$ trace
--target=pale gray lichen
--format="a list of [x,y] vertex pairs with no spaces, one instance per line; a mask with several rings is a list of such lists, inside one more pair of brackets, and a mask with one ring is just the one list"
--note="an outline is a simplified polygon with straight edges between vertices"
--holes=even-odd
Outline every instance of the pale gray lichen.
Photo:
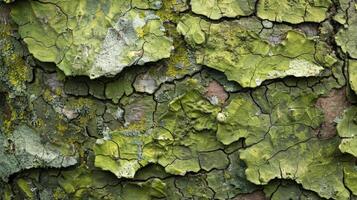
[[164,29],[158,16],[156,16],[153,12],[147,11],[137,11],[131,10],[123,16],[119,18],[113,28],[109,28],[101,49],[96,58],[92,67],[89,72],[91,78],[96,78],[103,75],[114,75],[120,72],[124,67],[138,64],[139,65],[149,62],[153,62],[170,56],[170,53],[173,48],[171,40],[165,36]]
[[1,159],[0,172],[0,176],[4,181],[11,175],[22,170],[27,169],[41,167],[52,167],[57,168],[66,167],[74,165],[78,162],[78,156],[75,151],[70,155],[65,155],[61,148],[71,148],[68,146],[58,147],[48,142],[44,142],[39,134],[29,127],[25,125],[19,125],[16,129],[11,135],[7,137],[2,133],[0,135],[0,155]]

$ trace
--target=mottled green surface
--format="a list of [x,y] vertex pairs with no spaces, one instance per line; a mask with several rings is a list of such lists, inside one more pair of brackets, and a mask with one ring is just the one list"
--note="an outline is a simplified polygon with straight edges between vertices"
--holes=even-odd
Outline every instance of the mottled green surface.
[[352,200],[357,199],[356,132],[356,84],[355,29],[356,3],[352,0],[328,1],[284,1],[264,0],[242,1],[220,0],[176,0],[88,1],[49,0],[43,1],[21,0],[0,2],[0,199],[105,199],[109,200],[208,199],[261,200],[270,199],[317,200],[321,199]]
[[357,170],[356,166],[346,166],[344,169],[345,184],[350,190],[353,194],[353,195],[357,195]]
[[[123,0],[119,1],[104,1],[92,2],[88,0],[72,1],[36,1],[22,1],[15,3],[17,4],[11,13],[14,20],[19,26],[19,32],[21,36],[27,44],[30,52],[39,60],[45,62],[55,62],[60,69],[67,75],[85,75],[95,78],[102,76],[112,76],[120,72],[125,67],[137,64],[141,65],[145,63],[159,60],[170,56],[171,49],[173,48],[171,39],[165,36],[165,30],[159,17],[151,9],[157,9],[161,7],[161,1],[146,2],[136,1],[132,2]],[[25,17],[22,13],[26,13]]]
[[[95,149],[96,156],[95,163],[96,166],[111,171],[119,177],[123,177],[130,178],[134,177],[136,171],[150,163],[157,163],[164,167],[166,172],[177,175],[184,175],[188,172],[198,172],[201,167],[207,170],[215,168],[222,169],[226,168],[228,164],[227,157],[216,155],[217,159],[223,159],[221,167],[203,163],[199,163],[208,156],[213,158],[213,155],[207,155],[199,153],[219,151],[222,146],[215,138],[213,133],[208,129],[215,129],[211,125],[220,108],[210,105],[209,101],[202,99],[198,93],[193,91],[185,94],[171,101],[168,106],[168,110],[163,115],[158,117],[157,125],[149,124],[153,109],[147,109],[143,106],[135,106],[137,109],[134,123],[129,123],[133,120],[126,120],[127,124],[127,128],[113,133],[107,138],[97,140],[97,145]],[[140,102],[147,105],[154,105],[154,102],[141,98]]]
[[[180,21],[177,28],[180,33],[184,35],[186,40],[195,50],[196,58],[196,62],[216,69],[225,73],[229,80],[234,80],[244,87],[255,87],[261,85],[263,81],[270,79],[281,78],[287,76],[305,77],[312,76],[318,76],[321,71],[334,63],[334,56],[330,54],[326,49],[321,50],[314,48],[317,44],[302,33],[294,30],[282,30],[281,36],[275,42],[273,38],[267,38],[263,35],[259,35],[263,28],[260,22],[255,18],[230,21],[219,23],[211,23],[200,18],[189,15],[185,15]],[[317,51],[326,51],[327,55],[321,60],[317,60],[315,55],[321,53]]]
[[356,157],[357,157],[357,107],[354,106],[345,111],[343,117],[339,123],[337,127],[337,130],[339,135],[342,139],[341,143],[339,147],[342,152],[345,152],[351,154]]
[[330,0],[260,0],[257,7],[257,16],[263,19],[267,19],[272,21],[281,22],[288,22],[294,24],[305,22],[320,22],[324,20],[328,16],[327,12],[333,2]]
[[194,13],[203,15],[211,19],[215,20],[219,19],[223,17],[232,17],[230,18],[241,16],[247,16],[253,14],[256,1],[256,0],[239,1],[235,0],[192,0],[190,1],[192,9]]
[[352,1],[342,0],[340,1],[341,7],[341,11],[340,9],[338,17],[336,20],[339,22],[343,24],[343,28],[341,28],[335,37],[338,45],[341,46],[342,50],[350,56],[355,59],[357,59],[357,3]]
[[264,192],[266,193],[267,197],[273,200],[287,199],[294,200],[319,200],[323,199],[314,193],[310,191],[305,190],[297,185],[290,181],[287,181],[283,180],[281,181],[274,181],[270,184],[266,186],[265,185]]
[[[323,119],[321,113],[314,105],[314,100],[317,96],[312,91],[296,88],[287,89],[282,84],[272,84],[267,88],[266,99],[259,100],[259,104],[266,105],[268,107],[263,106],[264,110],[271,115],[271,126],[267,133],[261,138],[255,141],[256,144],[241,151],[241,157],[247,164],[246,174],[248,179],[257,184],[266,184],[275,178],[292,179],[301,184],[305,188],[317,192],[320,196],[325,198],[348,199],[349,193],[343,184],[343,174],[342,169],[338,164],[336,148],[339,140],[335,139],[323,140],[318,140],[314,134],[314,129],[317,128]],[[263,94],[257,94],[258,99]],[[290,159],[293,154],[295,159]],[[267,105],[278,105],[273,107]],[[325,170],[328,169],[328,174]]]
[[348,66],[348,70],[350,86],[352,90],[357,93],[357,60],[351,60],[353,59],[349,60]]
[[0,177],[5,180],[12,174],[20,171],[26,169],[41,167],[52,167],[56,168],[67,167],[73,165],[77,163],[78,155],[74,152],[69,152],[61,151],[61,149],[51,144],[46,144],[41,142],[39,135],[30,128],[26,126],[18,126],[14,131],[11,136],[5,139],[3,134],[0,135],[0,141],[1,147],[0,152],[0,156],[2,160],[1,165]]

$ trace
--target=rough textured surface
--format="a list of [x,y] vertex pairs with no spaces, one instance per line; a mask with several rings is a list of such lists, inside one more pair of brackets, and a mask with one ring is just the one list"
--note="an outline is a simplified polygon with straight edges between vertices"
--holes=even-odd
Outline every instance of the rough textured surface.
[[194,13],[203,15],[211,19],[215,20],[219,19],[223,17],[231,17],[246,16],[250,15],[254,13],[254,11],[256,0],[241,1],[231,0],[191,0],[191,4],[192,10]]
[[[158,117],[157,127],[153,127],[152,124],[146,124],[153,119],[138,116],[134,124],[129,122],[133,120],[126,120],[127,128],[111,134],[110,138],[106,138],[97,140],[95,165],[104,169],[111,171],[119,177],[133,178],[136,171],[150,163],[157,163],[164,167],[166,172],[179,175],[184,175],[188,172],[198,172],[202,166],[207,171],[214,168],[223,169],[227,167],[228,161],[223,152],[218,150],[223,146],[215,139],[213,134],[203,133],[199,133],[204,129],[212,129],[212,122],[220,109],[209,104],[209,101],[202,99],[197,92],[192,91],[170,102],[168,110],[166,113]],[[214,158],[223,160],[216,163],[222,166],[210,165],[209,161],[204,160]],[[137,115],[146,115],[146,112],[150,111],[140,106],[137,111]],[[154,103],[149,101],[146,105],[154,105]],[[207,155],[203,153],[208,151],[213,153]],[[192,127],[188,124],[193,120]],[[210,143],[201,143],[205,140]],[[142,98],[140,102],[146,102]],[[187,127],[182,130],[179,127]],[[149,115],[152,116],[152,109]],[[200,161],[203,162],[200,168]]]
[[275,181],[265,187],[264,191],[269,199],[274,200],[286,199],[297,200],[321,200],[324,199],[320,197],[314,193],[310,191],[304,190],[301,186],[297,185],[290,181],[287,181],[284,180],[280,181]]
[[257,16],[263,19],[267,19],[272,21],[283,22],[287,22],[295,24],[303,22],[320,22],[324,20],[327,16],[327,12],[332,3],[332,0],[300,0],[296,1],[286,0],[260,0],[257,7]]
[[[336,159],[336,151],[339,141],[335,138],[328,140],[318,140],[313,134],[313,129],[317,127],[322,121],[321,111],[317,109],[314,105],[316,94],[303,89],[293,88],[287,91],[283,85],[279,84],[273,84],[268,87],[266,98],[259,103],[267,106],[262,107],[271,115],[271,126],[265,135],[260,138],[255,140],[255,144],[241,151],[241,157],[247,164],[246,174],[248,179],[257,184],[266,184],[275,178],[293,179],[297,182],[302,184],[304,188],[317,192],[320,196],[325,198],[348,199],[350,194],[343,184],[343,170]],[[277,105],[271,108],[267,107],[270,105]],[[290,158],[291,155],[295,155],[295,159]],[[326,173],[325,169],[329,169],[329,173]],[[316,176],[320,177],[317,179],[312,179]],[[258,98],[263,94],[257,94]]]
[[349,153],[357,157],[357,109],[356,107],[352,107],[345,111],[345,112],[343,117],[339,123],[337,127],[338,133],[339,135],[342,139],[341,143],[339,146],[340,150],[343,152]]
[[41,140],[40,136],[30,128],[26,126],[18,126],[14,131],[10,138],[4,138],[4,134],[0,134],[0,138],[1,150],[0,148],[1,165],[0,178],[5,180],[12,174],[20,171],[26,169],[41,167],[53,167],[57,168],[66,167],[73,165],[77,163],[78,156],[73,151],[72,154],[65,155],[72,152],[66,153],[59,148],[53,145],[44,143]]
[[[75,1],[77,2],[65,1],[25,1],[17,2],[15,7],[11,13],[14,20],[19,26],[19,32],[21,36],[27,44],[30,52],[39,60],[45,62],[55,62],[60,69],[67,75],[86,75],[93,79],[102,76],[112,76],[120,72],[125,67],[137,64],[141,65],[147,62],[156,61],[160,59],[169,57],[172,49],[172,40],[165,36],[165,30],[160,19],[154,12],[148,9],[158,9],[161,5],[161,1],[155,1],[151,3],[145,3],[145,1],[135,1],[131,3],[128,1],[101,1],[94,3],[87,0]],[[28,13],[24,17],[23,13]]]
[[308,0],[288,1],[261,0],[245,1],[217,0],[166,0],[96,1],[42,0],[0,1],[0,199],[64,199],[147,200],[170,199],[266,200],[270,199],[317,200],[324,199],[357,200],[356,104],[357,100],[356,87],[355,27],[356,4],[355,0],[317,1]]
[[324,114],[324,121],[320,128],[317,132],[317,136],[320,138],[325,139],[333,137],[336,135],[336,124],[338,120],[342,115],[344,110],[350,105],[346,97],[346,92],[345,88],[341,88],[343,89],[336,90],[332,90],[327,96],[323,96],[319,98],[316,102],[316,106],[322,110]]
[[352,1],[345,0],[341,0],[340,3],[341,6],[339,14],[336,18],[336,22],[337,21],[344,25],[343,26],[335,36],[337,44],[341,47],[344,52],[348,53],[348,55],[355,59],[357,59],[357,11],[356,2]]
[[350,60],[348,65],[349,79],[350,84],[352,91],[353,89],[356,94],[357,92],[357,60]]
[[317,76],[323,70],[325,65],[328,66],[334,63],[333,55],[327,55],[324,60],[316,60],[314,55],[319,54],[314,46],[318,45],[312,40],[307,38],[304,34],[297,31],[290,30],[281,32],[281,40],[274,44],[258,34],[263,28],[258,20],[254,18],[250,19],[244,19],[219,23],[212,23],[190,15],[185,15],[180,21],[177,27],[178,31],[185,36],[186,41],[195,49],[196,61],[201,64],[208,66],[223,72],[227,75],[228,79],[236,81],[244,87],[255,87],[261,85],[263,81],[270,79],[281,78],[287,76],[305,77],[312,76]]

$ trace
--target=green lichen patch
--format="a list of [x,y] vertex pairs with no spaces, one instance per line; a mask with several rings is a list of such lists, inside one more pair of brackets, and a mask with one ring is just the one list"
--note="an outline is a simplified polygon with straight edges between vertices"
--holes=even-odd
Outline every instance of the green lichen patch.
[[340,2],[341,6],[341,10],[339,12],[339,16],[344,18],[342,19],[344,20],[337,20],[344,24],[344,27],[341,28],[335,36],[336,43],[341,47],[343,51],[353,58],[357,59],[357,12],[356,3],[352,1],[345,0],[341,0]]
[[143,72],[144,68],[131,67],[133,68],[124,69],[123,73],[118,76],[115,80],[112,80],[106,83],[105,92],[105,96],[107,99],[111,99],[114,103],[118,103],[121,97],[124,95],[128,96],[134,92],[134,87],[133,89],[132,83],[134,82],[137,75]]
[[[314,56],[319,49],[315,48],[316,42],[308,38],[303,34],[299,32],[291,30],[286,31],[280,41],[276,45],[259,37],[259,33],[262,28],[260,22],[254,18],[218,23],[212,23],[186,14],[181,20],[177,27],[178,31],[185,36],[186,41],[195,49],[196,62],[218,70],[224,72],[229,80],[234,80],[244,87],[255,87],[260,85],[265,80],[285,77],[286,76],[306,77],[313,76],[318,76],[324,68],[325,63],[331,64],[331,62],[323,62],[316,60]],[[327,56],[326,59],[332,56]]]
[[282,181],[274,181],[269,184],[269,185],[265,186],[264,191],[267,197],[272,200],[288,199],[293,200],[321,200],[324,199],[320,197],[316,194],[310,191],[306,190],[305,190],[300,186],[297,184],[290,181],[286,181],[284,180]]
[[340,150],[343,152],[351,154],[357,157],[357,107],[353,106],[353,107],[348,108],[345,112],[343,117],[339,122],[337,126],[338,135],[342,138],[341,144],[339,146]]
[[345,184],[349,189],[352,193],[352,194],[357,196],[357,166],[355,165],[346,165],[344,169],[344,178]]
[[229,0],[191,0],[191,6],[192,10],[194,13],[203,15],[211,19],[217,20],[223,17],[232,17],[230,18],[241,16],[247,16],[253,14],[255,7],[256,0],[241,1]]
[[[338,158],[340,155],[338,149],[339,139],[335,137],[327,140],[321,140],[317,139],[314,131],[320,124],[323,120],[323,116],[320,110],[315,107],[315,102],[318,95],[306,89],[294,88],[287,88],[280,84],[273,84],[268,86],[268,90],[262,90],[253,95],[264,113],[268,113],[271,117],[271,127],[264,137],[256,141],[256,143],[241,151],[240,158],[246,162],[247,166],[246,174],[249,181],[258,184],[268,184],[268,182],[276,178],[287,179],[291,179],[301,184],[306,189],[314,191],[320,196],[325,198],[348,199],[349,193],[343,182],[343,168],[342,163]],[[293,155],[294,159],[290,159]]]
[[17,180],[17,185],[27,198],[34,199],[34,196],[31,190],[31,186],[25,179],[21,179],[21,178]]
[[328,15],[327,12],[329,8],[332,4],[332,0],[311,0],[313,1],[305,0],[294,1],[286,0],[259,0],[257,8],[257,16],[263,19],[267,19],[271,21],[282,22],[287,22],[295,24],[305,22],[320,22],[327,18]]
[[232,199],[236,197],[240,194],[244,194],[253,192],[259,189],[259,187],[249,182],[245,178],[244,171],[245,167],[244,163],[238,158],[238,152],[236,151],[229,156],[230,162],[229,166],[224,170],[214,169],[207,173],[189,174],[182,177],[178,176],[170,178],[164,179],[167,187],[167,198],[176,200],[183,199],[217,199],[221,200],[226,199]]
[[347,22],[348,16],[346,11],[350,8],[352,1],[348,0],[339,0],[335,15],[333,17],[334,20],[341,24],[345,24]]
[[[207,178],[206,179],[209,186],[215,192],[214,199],[229,199],[234,197],[239,194],[244,193],[249,193],[259,188],[259,187],[246,180],[245,173],[245,169],[246,167],[243,161],[239,159],[239,155],[238,150],[229,155],[230,165],[224,170],[213,170],[207,174]],[[217,162],[221,162],[218,159]]]
[[161,180],[157,178],[150,178],[146,180],[138,181],[122,181],[113,176],[109,173],[86,166],[82,165],[74,168],[58,170],[52,169],[41,172],[41,170],[28,170],[23,174],[15,177],[14,179],[17,184],[13,189],[19,199],[52,199],[56,200],[65,199],[107,199],[112,200],[120,198],[125,199],[152,200],[150,199],[163,198],[168,191],[165,183]]
[[349,60],[348,67],[349,82],[350,84],[351,89],[357,94],[357,61],[353,60]]
[[[161,1],[148,2],[142,1],[135,1],[131,5],[129,1],[111,2],[98,2],[94,4],[86,0],[75,2],[51,2],[25,1],[17,2],[12,9],[11,14],[14,20],[19,26],[19,32],[21,36],[27,44],[30,52],[39,60],[45,62],[54,62],[67,75],[86,75],[93,79],[102,76],[112,76],[120,72],[125,67],[137,64],[142,65],[148,62],[152,62],[169,57],[172,49],[172,43],[171,39],[165,36],[165,30],[160,19],[152,9],[160,9]],[[136,9],[141,8],[146,10]]]
[[104,199],[108,200],[123,199],[147,200],[158,199],[246,199],[334,199],[339,200],[356,199],[356,159],[354,130],[356,109],[354,96],[345,91],[355,90],[354,29],[356,4],[354,0],[281,0],[252,0],[244,1],[222,0],[152,0],[110,1],[24,0],[6,4],[0,0],[0,154],[0,199]]
[[217,137],[224,145],[230,144],[242,138],[245,138],[247,145],[250,145],[258,140],[264,136],[270,127],[270,119],[269,115],[261,113],[261,111],[257,105],[253,101],[249,95],[245,94],[241,94],[237,95],[231,96],[231,100],[228,106],[225,107],[221,112],[217,114],[217,120],[219,121],[217,133]]
[[[241,157],[248,165],[246,172],[248,180],[255,182],[253,183],[267,184],[271,179],[278,178],[291,179],[303,185],[304,188],[317,192],[322,197],[326,198],[345,199],[349,199],[349,193],[343,182],[343,175],[341,165],[336,158],[338,140],[334,140],[320,141],[312,138],[308,134],[308,130],[299,130],[301,127],[284,131],[291,132],[295,140],[290,138],[277,130],[272,130],[266,140],[242,152]],[[257,157],[262,157],[259,162],[257,162]],[[295,155],[295,159],[291,159],[291,155]],[[286,146],[282,145],[285,142]],[[272,143],[270,146],[268,143]]]
[[[133,178],[138,169],[151,163],[157,163],[164,167],[166,172],[178,175],[183,175],[189,172],[197,172],[201,169],[200,165],[200,161],[207,169],[213,167],[208,165],[203,164],[206,157],[204,153],[198,154],[201,152],[217,150],[221,148],[221,144],[216,140],[213,132],[211,131],[216,129],[214,122],[219,109],[218,107],[212,105],[206,100],[196,91],[191,91],[177,98],[170,102],[168,109],[149,129],[147,126],[138,126],[139,122],[112,133],[110,137],[98,140],[95,149],[96,156],[95,165],[105,170],[109,170],[119,177]],[[147,115],[144,120],[150,122]],[[134,113],[140,113],[140,110]],[[127,118],[131,117],[129,114]],[[222,159],[221,157],[216,159]]]

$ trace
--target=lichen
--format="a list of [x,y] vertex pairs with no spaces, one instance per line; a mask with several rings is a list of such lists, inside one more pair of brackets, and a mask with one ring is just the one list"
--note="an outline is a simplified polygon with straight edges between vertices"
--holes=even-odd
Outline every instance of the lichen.
[[335,37],[336,43],[340,46],[342,50],[350,56],[355,59],[357,59],[357,36],[357,14],[356,3],[352,1],[344,0],[339,1],[341,5],[341,9],[339,13],[346,20],[342,21],[343,25],[343,26],[338,32]]
[[297,200],[321,200],[323,199],[316,194],[310,191],[304,189],[299,185],[289,181],[281,180],[283,181],[275,181],[268,185],[264,188],[264,192],[265,192],[267,197],[272,200],[278,200],[288,198],[286,199]]
[[[227,76],[229,80],[234,80],[244,87],[255,87],[261,85],[263,81],[288,76],[305,77],[314,76],[318,76],[324,68],[324,64],[315,59],[314,55],[319,53],[315,47],[316,43],[300,32],[290,30],[285,32],[281,41],[277,44],[271,44],[270,42],[260,38],[259,33],[262,27],[259,21],[253,18],[250,20],[244,19],[219,23],[212,23],[190,15],[185,15],[181,20],[177,27],[178,31],[185,36],[186,41],[195,49],[196,62],[218,70],[224,72]],[[256,27],[257,31],[253,31]]]
[[193,0],[189,3],[191,3],[192,11],[195,13],[204,15],[209,18],[215,20],[219,19],[223,17],[232,17],[230,18],[241,16],[247,16],[253,14],[255,7],[256,0],[243,1],[225,0]]
[[287,22],[295,24],[303,22],[320,22],[326,19],[328,15],[327,11],[330,7],[333,1],[329,0],[323,0],[319,1],[315,0],[310,1],[308,0],[292,1],[286,0],[280,1],[282,0],[259,0],[257,8],[257,16],[263,19],[267,19],[271,21],[283,22]]
[[349,60],[348,68],[349,82],[352,90],[357,94],[357,61],[353,60]]
[[47,144],[41,141],[41,137],[34,130],[27,126],[21,124],[12,134],[12,135],[6,138],[3,134],[0,134],[1,150],[2,163],[0,172],[0,178],[5,180],[11,175],[22,170],[27,169],[39,167],[57,167],[57,168],[70,166],[77,163],[78,155],[74,152],[68,155],[63,154],[60,148],[50,144]]
[[[129,178],[133,178],[137,170],[151,163],[157,163],[165,167],[165,171],[172,174],[183,175],[189,172],[197,172],[201,169],[199,161],[200,156],[199,152],[218,150],[221,146],[218,141],[214,139],[212,131],[209,136],[201,132],[204,130],[216,129],[212,123],[215,119],[214,115],[218,113],[219,108],[212,105],[206,100],[202,99],[196,91],[192,91],[181,96],[170,102],[168,110],[153,124],[146,124],[150,121],[150,112],[146,117],[145,108],[136,107],[127,107],[131,110],[135,109],[135,115],[128,115],[126,120],[128,124],[127,128],[111,133],[111,138],[97,140],[97,144],[94,149],[96,154],[95,165],[104,169],[112,172],[119,178],[124,177]],[[138,124],[141,120],[145,120],[143,127],[131,126],[130,123],[134,123]],[[202,140],[205,135],[206,139],[211,144],[204,144]],[[189,123],[192,119],[195,123]],[[179,129],[185,127],[182,131]],[[146,105],[154,105],[150,103]]]
[[[111,2],[98,2],[95,4],[87,0],[83,0],[74,3],[70,2],[53,2],[25,1],[17,2],[11,13],[13,19],[19,26],[19,32],[21,36],[27,44],[30,52],[38,59],[44,62],[54,62],[67,75],[86,75],[93,79],[102,76],[112,76],[122,71],[124,67],[130,66],[136,64],[143,65],[144,63],[156,61],[165,58],[169,57],[172,49],[172,43],[171,39],[165,36],[165,30],[159,17],[155,15],[154,9],[159,9],[162,1],[156,1],[151,3],[147,3],[140,1],[130,3],[129,1]],[[28,13],[25,17],[21,14]],[[46,32],[45,36],[40,32]]]
[[0,199],[136,199],[140,200],[163,199],[243,199],[247,200],[282,199],[357,199],[356,143],[355,138],[356,91],[355,24],[356,4],[354,0],[301,0],[297,1],[255,0],[243,1],[221,0],[170,0],[92,1],[22,0],[7,4],[0,0]]
[[[271,127],[264,137],[255,141],[255,144],[241,151],[240,157],[247,163],[247,169],[246,171],[247,179],[257,184],[266,184],[275,178],[288,179],[294,180],[305,188],[314,191],[324,198],[349,199],[349,193],[343,182],[343,172],[342,163],[338,158],[338,147],[339,139],[335,137],[327,140],[317,140],[314,130],[319,126],[322,121],[321,111],[314,107],[315,94],[305,89],[294,88],[284,95],[284,86],[275,85],[271,85],[266,95],[267,99],[262,101],[264,111],[269,113],[271,117]],[[291,159],[291,155],[294,155],[294,159]],[[258,98],[262,94],[257,94]]]
[[344,114],[342,119],[339,122],[337,126],[337,130],[338,134],[341,138],[341,143],[339,147],[342,153],[343,152],[351,154],[356,157],[357,157],[357,122],[356,124],[357,116],[357,108],[354,106],[346,110]]

